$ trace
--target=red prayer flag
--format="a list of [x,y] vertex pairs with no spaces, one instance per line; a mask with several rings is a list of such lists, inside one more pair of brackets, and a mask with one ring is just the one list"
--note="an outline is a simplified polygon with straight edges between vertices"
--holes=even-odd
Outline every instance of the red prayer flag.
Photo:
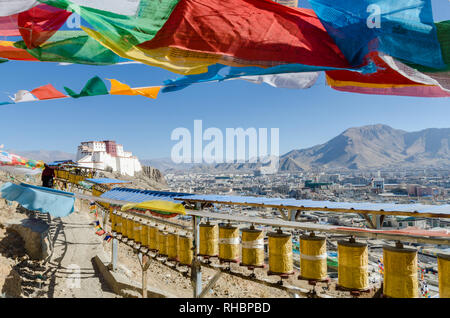
[[52,84],[47,84],[47,85],[39,87],[31,91],[31,92],[34,96],[40,100],[55,99],[68,97],[68,96],[60,92],[54,88]]
[[269,0],[180,0],[165,24],[152,40],[143,43],[138,46],[147,49],[155,49],[165,47],[171,47],[185,50],[222,55],[252,61],[277,61],[283,63],[295,63],[307,65],[349,68],[349,63],[325,29],[312,9],[292,8],[278,4]]
[[25,50],[23,49],[17,48],[13,46],[8,43],[5,44],[8,44],[4,46],[5,42],[0,41],[0,58],[5,58],[11,60],[35,61],[39,61],[37,59]]
[[378,52],[374,52],[369,54],[368,56],[376,65],[378,69],[376,73],[363,74],[356,72],[342,70],[334,71],[326,71],[327,76],[336,81],[346,81],[373,84],[401,85],[420,85],[420,83],[415,82],[409,79],[390,67],[382,58],[378,56]]
[[50,6],[43,4],[39,5],[19,14],[18,17],[18,26],[23,39],[26,45],[30,49],[35,48],[46,42],[55,32],[61,28],[71,14],[70,12]]

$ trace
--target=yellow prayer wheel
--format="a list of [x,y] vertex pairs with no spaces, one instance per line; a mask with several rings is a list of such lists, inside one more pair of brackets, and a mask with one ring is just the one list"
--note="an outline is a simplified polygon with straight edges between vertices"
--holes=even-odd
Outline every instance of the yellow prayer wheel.
[[199,250],[199,256],[208,257],[218,257],[218,225],[213,225],[208,222],[200,225],[199,226],[200,239]]
[[133,216],[129,215],[128,217],[127,215],[127,236],[129,240],[133,240],[134,238],[134,223]]
[[338,285],[345,288],[353,290],[366,290],[369,288],[368,267],[368,249],[367,244],[355,242],[353,239],[349,241],[338,241]]
[[149,226],[148,229],[148,241],[149,249],[153,251],[158,251],[159,248],[158,243],[158,232],[159,230],[157,226]]
[[115,211],[113,212],[112,227],[114,226],[115,232],[118,233],[122,233],[121,226],[121,217],[119,212]]
[[168,235],[163,229],[162,231],[158,231],[158,247],[159,255],[162,256],[168,256]]
[[263,231],[255,229],[254,227],[250,227],[242,230],[242,261],[240,265],[250,267],[264,267],[264,238]]
[[114,210],[112,215],[111,222],[111,231],[115,232],[116,233],[120,233],[119,222],[119,212],[118,214],[116,210]]
[[193,243],[192,238],[188,236],[184,236],[180,235],[178,241],[179,264],[182,265],[190,266],[192,264],[193,258]]
[[450,298],[450,254],[438,254],[438,265],[439,287],[439,294],[440,298]]
[[239,243],[240,245],[239,236],[239,229],[229,224],[219,226],[219,260],[222,262],[239,262]]
[[309,235],[304,235],[300,237],[300,274],[299,279],[316,280],[322,281],[327,279],[327,264],[326,241],[325,237],[317,237],[312,233]]
[[395,247],[389,246],[383,246],[384,273],[383,292],[385,297],[400,298],[418,298],[418,277],[417,252],[415,249],[405,248],[400,244]]
[[178,242],[179,238],[178,234],[174,233],[169,233],[168,236],[168,240],[167,238],[168,243],[167,252],[168,260],[173,261],[177,261],[179,260],[178,255]]
[[292,242],[291,235],[287,233],[283,233],[280,229],[276,232],[268,233],[269,259],[269,275],[277,275],[284,276],[288,275],[293,274]]
[[121,213],[121,223],[122,237],[128,237],[128,222],[127,215],[126,215],[123,213]]
[[149,228],[147,222],[143,220],[141,220],[141,228],[142,226],[141,233],[141,244],[144,248],[145,247],[149,248],[149,236],[148,232]]
[[142,228],[141,219],[139,218],[135,218],[133,221],[133,238],[136,243],[140,243],[142,242],[141,238],[141,234]]
[[116,212],[111,209],[110,212],[111,229],[112,232],[116,232],[117,231],[116,224]]

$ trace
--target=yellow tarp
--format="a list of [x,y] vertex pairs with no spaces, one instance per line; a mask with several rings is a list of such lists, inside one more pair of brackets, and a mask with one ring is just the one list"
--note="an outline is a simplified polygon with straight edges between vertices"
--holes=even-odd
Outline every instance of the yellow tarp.
[[130,95],[132,96],[139,95],[150,98],[155,99],[156,99],[161,88],[160,86],[154,87],[131,88],[131,87],[118,81],[114,79],[108,79],[111,83],[111,87],[110,92],[111,95]]
[[175,203],[167,201],[153,200],[152,201],[148,201],[140,203],[134,204],[136,203],[133,203],[122,206],[121,211],[126,211],[130,209],[137,209],[152,210],[171,213],[175,213],[184,215],[186,214],[184,206],[180,203]]

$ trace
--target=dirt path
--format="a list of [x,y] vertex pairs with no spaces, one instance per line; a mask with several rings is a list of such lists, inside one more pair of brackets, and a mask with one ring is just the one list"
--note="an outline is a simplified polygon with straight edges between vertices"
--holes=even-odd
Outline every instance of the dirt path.
[[55,225],[52,233],[55,238],[54,247],[54,251],[49,264],[50,268],[48,275],[50,279],[48,291],[48,297],[63,298],[106,298],[119,297],[110,290],[104,282],[102,282],[93,265],[92,258],[99,253],[103,253],[102,242],[102,238],[95,234],[92,222],[87,214],[82,212],[75,212],[68,217],[52,220]]

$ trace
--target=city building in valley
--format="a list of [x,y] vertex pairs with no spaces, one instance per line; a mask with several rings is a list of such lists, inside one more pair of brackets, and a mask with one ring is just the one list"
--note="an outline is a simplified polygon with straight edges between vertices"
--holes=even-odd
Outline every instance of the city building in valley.
[[78,148],[76,160],[79,165],[83,167],[92,168],[102,170],[111,170],[114,172],[118,172],[125,175],[133,176],[138,172],[142,171],[142,167],[137,157],[133,156],[131,152],[127,152],[123,150],[123,146],[113,141],[107,140],[109,141],[94,141],[82,142]]

